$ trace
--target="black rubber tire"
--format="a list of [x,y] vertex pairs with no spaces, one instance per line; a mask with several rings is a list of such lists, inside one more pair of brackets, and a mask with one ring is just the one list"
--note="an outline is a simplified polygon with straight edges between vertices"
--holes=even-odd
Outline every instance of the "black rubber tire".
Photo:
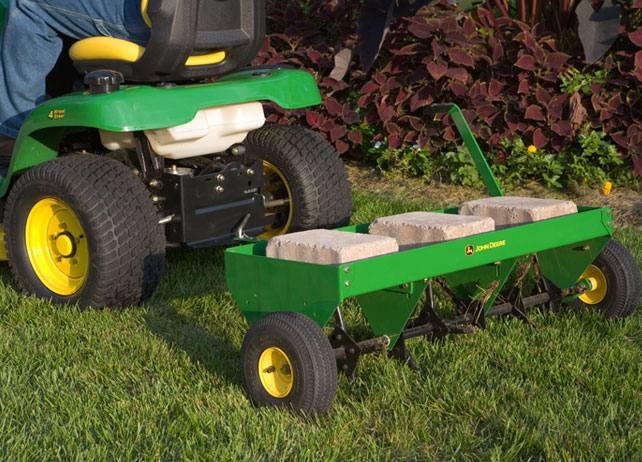
[[[337,367],[333,350],[322,329],[310,318],[302,314],[291,312],[276,312],[261,319],[252,325],[245,337],[241,350],[241,372],[243,385],[253,404],[257,406],[270,406],[285,407],[296,411],[310,414],[326,412],[332,406],[337,386]],[[266,390],[261,381],[258,370],[259,358],[264,351],[272,347],[279,348],[288,356],[292,364],[293,374],[293,386],[288,395],[282,398],[275,397]]]
[[335,150],[329,142],[318,134],[301,126],[267,124],[262,127],[249,133],[245,142],[249,157],[268,161],[281,171],[292,192],[292,221],[286,232],[298,231],[319,228],[334,228],[348,225],[352,211],[352,200],[350,184],[344,164]]
[[[119,307],[139,304],[151,296],[160,280],[165,260],[165,241],[163,228],[158,222],[158,213],[149,193],[139,178],[120,162],[106,157],[86,154],[64,156],[39,165],[25,172],[12,187],[6,204],[5,227],[7,235],[9,263],[14,277],[25,292],[62,304],[77,303],[82,307]],[[25,227],[28,215],[37,202],[48,197],[62,200],[74,211],[86,235],[89,258],[89,265],[84,284],[72,295],[62,295],[47,288],[35,273],[26,251]]]
[[623,318],[632,315],[638,306],[642,295],[642,277],[636,261],[626,247],[612,238],[592,263],[603,272],[607,282],[607,291],[603,300],[596,304],[588,304],[577,298],[568,304],[577,309],[590,309],[602,312],[605,318]]

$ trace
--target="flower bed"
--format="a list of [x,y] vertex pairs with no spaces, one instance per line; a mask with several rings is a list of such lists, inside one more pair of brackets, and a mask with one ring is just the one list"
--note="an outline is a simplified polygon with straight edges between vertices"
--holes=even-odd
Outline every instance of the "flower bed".
[[[594,65],[586,66],[580,45],[569,36],[562,40],[545,31],[541,24],[533,28],[510,18],[498,18],[481,7],[472,14],[463,14],[444,4],[423,9],[412,18],[403,18],[393,24],[373,69],[365,74],[351,57],[356,46],[357,14],[353,2],[336,0],[327,2],[294,2],[286,0],[272,0],[268,5],[268,37],[254,64],[290,63],[316,74],[324,99],[322,106],[305,110],[285,111],[275,108],[268,120],[284,123],[296,119],[325,134],[335,145],[339,152],[359,156],[376,141],[383,142],[390,149],[413,145],[436,153],[455,139],[456,133],[449,116],[425,114],[425,107],[434,102],[454,102],[460,106],[483,148],[497,152],[499,161],[508,156],[512,140],[517,139],[548,153],[566,153],[578,148],[580,134],[590,131],[606,132],[635,176],[642,174],[642,9],[630,6],[623,10],[625,29],[607,55]],[[342,65],[347,57],[350,63],[345,72]]]

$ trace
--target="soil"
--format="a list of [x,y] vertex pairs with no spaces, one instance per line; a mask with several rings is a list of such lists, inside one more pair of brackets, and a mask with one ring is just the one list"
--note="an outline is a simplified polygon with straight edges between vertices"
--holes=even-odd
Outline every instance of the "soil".
[[[416,178],[385,174],[371,166],[349,161],[346,165],[353,188],[361,192],[372,193],[393,199],[415,202],[429,202],[440,208],[456,206],[466,201],[480,198],[486,195],[485,188],[479,189],[442,183],[423,178]],[[612,207],[615,224],[621,226],[632,226],[642,230],[642,192],[631,189],[614,186],[610,194],[605,195],[601,189],[577,188],[559,190],[547,188],[533,181],[516,188],[503,188],[506,195],[548,198],[570,199],[579,205],[587,206]]]

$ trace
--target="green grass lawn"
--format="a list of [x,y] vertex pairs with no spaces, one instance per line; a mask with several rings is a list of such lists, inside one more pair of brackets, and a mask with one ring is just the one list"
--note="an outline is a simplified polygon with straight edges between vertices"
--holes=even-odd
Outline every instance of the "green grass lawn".
[[[380,354],[363,357],[354,382],[340,376],[334,407],[325,415],[306,419],[282,410],[252,408],[242,389],[239,372],[239,351],[247,326],[225,286],[222,249],[169,250],[166,273],[159,289],[149,303],[137,309],[79,311],[71,307],[59,307],[19,294],[4,263],[0,267],[0,461],[70,460],[365,460],[465,460],[642,461],[642,309],[625,321],[604,323],[596,313],[563,310],[555,316],[534,312],[532,319],[541,329],[535,330],[514,319],[491,318],[487,330],[430,343],[418,338],[408,344],[423,371],[418,373]],[[356,193],[354,222],[363,222],[382,215],[432,207],[429,203],[400,203],[382,200],[379,196]],[[633,228],[618,228],[615,236],[628,247],[642,266],[642,232]],[[353,304],[346,303],[346,316],[359,334],[366,334],[365,322]]]

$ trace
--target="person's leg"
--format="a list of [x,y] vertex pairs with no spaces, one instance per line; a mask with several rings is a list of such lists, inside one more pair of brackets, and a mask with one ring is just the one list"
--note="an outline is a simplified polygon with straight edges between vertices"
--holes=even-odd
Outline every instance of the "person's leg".
[[55,64],[62,48],[61,34],[77,39],[101,35],[117,37],[145,44],[149,36],[149,30],[143,20],[139,10],[140,0],[37,0],[33,1],[21,0],[9,0],[0,48],[0,134],[15,138],[28,113],[45,100],[45,79]]
[[142,17],[140,10],[141,0],[17,0],[23,8],[28,8],[42,16],[50,27],[60,34],[76,39],[80,39],[93,36],[110,36],[132,41],[144,46],[149,38],[149,29]]
[[44,100],[45,90],[45,78],[55,64],[62,48],[62,41],[53,29],[46,24],[43,18],[29,10],[23,10],[17,0],[11,0],[6,14],[0,47],[0,133],[15,138],[26,116],[36,105]]

